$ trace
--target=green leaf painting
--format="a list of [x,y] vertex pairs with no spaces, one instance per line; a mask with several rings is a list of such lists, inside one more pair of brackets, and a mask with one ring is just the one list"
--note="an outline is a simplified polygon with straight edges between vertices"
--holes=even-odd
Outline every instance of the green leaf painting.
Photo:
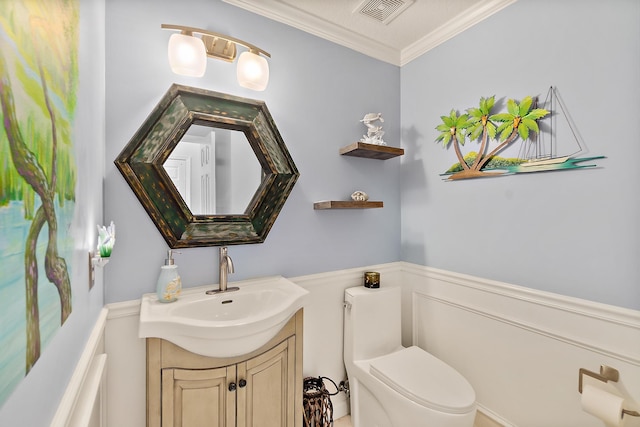
[[[498,157],[498,154],[518,141],[538,144],[538,137],[541,132],[539,121],[543,119],[552,119],[553,112],[543,108],[537,108],[537,100],[528,95],[520,101],[508,99],[506,103],[506,112],[492,112],[496,103],[495,96],[481,98],[478,107],[468,108],[464,114],[460,114],[453,108],[447,116],[441,116],[442,123],[435,128],[439,133],[435,142],[442,142],[445,149],[452,145],[458,161],[443,174],[447,180],[456,180],[522,173],[575,169],[595,166],[581,163],[605,157],[599,156],[584,158],[573,158],[572,155],[557,156],[553,150],[553,134],[550,152],[546,155],[538,155],[534,158],[523,157],[511,158]],[[559,101],[557,88],[551,87],[543,104],[553,106],[554,98],[559,107],[565,109]],[[464,146],[467,138],[472,142],[479,141],[480,147],[478,151],[471,151],[466,154],[462,153],[461,146]],[[569,121],[568,126],[572,127],[573,123]]]
[[3,326],[0,342],[3,351],[0,355],[0,404],[5,401],[22,377],[29,372],[40,356],[42,348],[72,313],[72,301],[69,267],[66,260],[74,246],[67,233],[74,210],[77,173],[73,139],[73,131],[78,89],[78,50],[79,0],[7,0],[0,2],[0,114],[2,121],[0,132],[0,257],[2,261],[0,275],[0,320]]

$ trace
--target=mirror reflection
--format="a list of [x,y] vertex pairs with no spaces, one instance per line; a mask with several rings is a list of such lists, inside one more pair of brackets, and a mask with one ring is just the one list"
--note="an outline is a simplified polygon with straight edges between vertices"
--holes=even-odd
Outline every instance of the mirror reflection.
[[204,125],[192,124],[162,166],[165,170],[193,215],[214,215],[243,214],[260,185],[262,178],[262,169],[244,133],[240,131],[217,128]]
[[[173,84],[158,103],[114,161],[117,167],[171,249],[181,248],[249,244],[264,242],[299,177],[299,173],[264,101],[250,99],[188,86]],[[227,151],[225,157],[217,154]],[[190,134],[182,140],[188,130]],[[172,153],[174,158],[167,162]]]

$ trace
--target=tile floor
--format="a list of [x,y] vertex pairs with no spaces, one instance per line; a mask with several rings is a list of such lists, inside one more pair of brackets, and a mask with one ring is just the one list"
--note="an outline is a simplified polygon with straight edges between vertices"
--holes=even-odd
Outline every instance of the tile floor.
[[334,424],[333,427],[352,427],[350,415],[347,415],[343,417],[336,420],[334,420]]

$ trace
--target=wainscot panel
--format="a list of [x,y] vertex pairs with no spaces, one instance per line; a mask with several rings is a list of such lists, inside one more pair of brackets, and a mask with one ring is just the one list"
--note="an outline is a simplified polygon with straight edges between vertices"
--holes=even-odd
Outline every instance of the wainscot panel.
[[[629,397],[630,410],[640,410],[634,402],[640,400],[640,312],[533,290],[513,285],[402,262],[290,278],[312,293],[304,312],[304,376],[325,376],[339,382],[346,378],[342,356],[343,310],[344,288],[362,285],[364,271],[380,271],[382,286],[401,286],[403,290],[403,345],[416,344],[450,364],[468,379],[476,391],[480,410],[492,420],[508,427],[600,427],[603,423],[582,410],[578,390],[578,370],[583,367],[597,372],[601,363],[620,370],[620,381],[614,385]],[[73,408],[87,405],[75,405],[86,378],[91,378],[102,353],[102,335],[107,359],[107,422],[89,426],[134,427],[145,425],[145,347],[143,339],[138,338],[139,300],[107,305],[106,326],[103,314],[97,324],[62,404],[53,425],[64,426],[76,416]],[[348,402],[344,392],[332,397],[335,420],[348,413]],[[630,418],[627,427],[640,425]],[[94,401],[104,404],[103,396]],[[97,412],[89,410],[92,418]]]
[[106,399],[105,384],[106,372],[105,372],[107,357],[104,344],[104,332],[107,316],[107,309],[103,308],[98,318],[70,381],[51,423],[50,427],[101,427],[106,426]]
[[[512,285],[410,264],[403,264],[403,285],[413,289],[413,342],[447,362],[463,374],[475,388],[481,411],[507,426],[530,427],[600,427],[602,422],[582,410],[578,388],[578,370],[584,368],[598,372],[600,365],[608,365],[620,370],[620,380],[615,386],[628,400],[629,409],[638,410],[637,402],[640,398],[640,312],[533,290]],[[636,420],[629,420],[626,425],[635,425]]]
[[[342,358],[343,300],[344,288],[363,285],[364,271],[380,271],[382,286],[400,286],[400,262],[290,278],[293,281],[311,292],[308,303],[304,308],[304,327],[303,372],[304,376],[326,376],[338,383],[347,378]],[[105,334],[105,343],[109,356],[107,390],[109,398],[107,402],[107,427],[137,427],[145,425],[145,348],[144,339],[138,338],[138,329],[140,300],[126,301],[107,305],[109,312]],[[334,420],[349,413],[347,398],[344,392],[331,397],[334,408]],[[406,300],[406,309],[410,310],[410,301]],[[409,345],[411,335],[407,332],[406,338]],[[410,326],[410,317],[406,317],[406,324]],[[327,382],[327,387],[333,393],[331,384]]]

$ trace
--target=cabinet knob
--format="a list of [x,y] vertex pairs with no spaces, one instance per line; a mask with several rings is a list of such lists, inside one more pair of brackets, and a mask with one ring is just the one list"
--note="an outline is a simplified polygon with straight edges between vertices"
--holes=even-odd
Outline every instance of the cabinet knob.
[[240,388],[242,388],[246,386],[247,382],[245,379],[241,379],[240,381],[239,379],[239,384],[238,384]]
[[236,390],[236,384],[235,382],[231,382],[228,387],[228,390],[231,392]]

